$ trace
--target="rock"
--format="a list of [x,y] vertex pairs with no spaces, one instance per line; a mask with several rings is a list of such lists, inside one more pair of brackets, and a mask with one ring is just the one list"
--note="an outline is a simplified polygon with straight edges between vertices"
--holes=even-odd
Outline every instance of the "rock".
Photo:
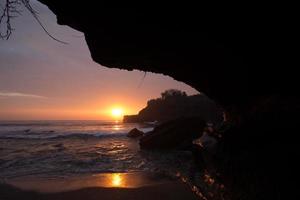
[[144,135],[144,133],[136,128],[132,129],[132,130],[128,132],[127,137],[134,138],[139,137]]
[[188,148],[192,144],[192,140],[196,138],[201,136],[203,128],[205,127],[205,121],[200,118],[196,117],[194,118],[181,118],[164,123],[160,124],[159,126],[155,127],[153,131],[149,132],[140,139],[140,147],[143,149],[179,149]]

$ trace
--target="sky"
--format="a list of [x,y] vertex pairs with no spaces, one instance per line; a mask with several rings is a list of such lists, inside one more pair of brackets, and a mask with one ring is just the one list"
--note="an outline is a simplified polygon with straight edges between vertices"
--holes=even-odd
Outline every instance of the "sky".
[[[144,72],[135,70],[131,71],[107,68],[96,63],[92,60],[83,34],[66,26],[57,25],[55,15],[45,6],[34,0],[31,0],[32,6],[39,13],[39,17],[46,29],[55,37],[68,43],[67,45],[55,41],[48,36],[29,13],[24,8],[21,16],[14,19],[12,23],[14,30],[9,40],[0,40],[0,120],[90,120],[111,119],[119,116],[112,116],[111,112],[117,108],[122,109],[122,114],[135,114],[144,107],[149,99],[159,97],[162,91],[173,88],[185,91],[190,95],[198,93],[195,89],[170,77],[149,72],[143,80]],[[4,0],[0,0],[0,5],[4,5]],[[0,6],[0,15],[2,11]]]

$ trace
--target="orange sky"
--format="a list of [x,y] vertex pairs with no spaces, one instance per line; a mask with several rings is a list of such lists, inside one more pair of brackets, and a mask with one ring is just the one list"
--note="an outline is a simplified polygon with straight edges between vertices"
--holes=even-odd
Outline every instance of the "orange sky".
[[124,109],[124,114],[134,114],[144,107],[149,99],[159,97],[160,93],[167,89],[174,88],[183,90],[190,94],[195,94],[197,91],[185,84],[174,80],[170,77],[152,73],[148,73],[143,82],[141,83],[144,72],[138,71],[129,71],[114,69],[109,69],[93,62],[82,33],[65,26],[61,26],[57,25],[55,16],[49,11],[47,7],[35,1],[31,1],[36,10],[40,13],[40,19],[48,30],[56,37],[69,43],[68,45],[61,44],[48,37],[30,15],[24,11],[22,17],[17,18],[13,21],[13,25],[16,30],[8,41],[4,40],[0,40],[0,120],[21,120],[72,119],[114,119],[111,114],[111,110],[116,107]]

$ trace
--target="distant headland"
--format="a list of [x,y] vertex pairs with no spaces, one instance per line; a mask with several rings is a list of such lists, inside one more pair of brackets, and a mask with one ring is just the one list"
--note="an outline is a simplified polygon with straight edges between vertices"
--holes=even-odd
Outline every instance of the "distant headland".
[[179,90],[174,89],[170,89],[161,93],[161,97],[154,99],[149,100],[146,107],[139,111],[139,113],[135,115],[125,115],[122,122],[129,123],[156,122],[164,122],[183,117],[199,117],[208,122],[216,123],[222,121],[222,112],[220,107],[213,101],[203,94],[200,94],[189,96],[184,92]]

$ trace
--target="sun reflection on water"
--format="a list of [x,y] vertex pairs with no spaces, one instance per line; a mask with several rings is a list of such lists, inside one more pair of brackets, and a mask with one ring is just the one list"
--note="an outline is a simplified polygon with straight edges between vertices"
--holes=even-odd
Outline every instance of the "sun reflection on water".
[[116,124],[112,126],[112,129],[115,131],[117,131],[121,129],[121,126],[118,124]]

